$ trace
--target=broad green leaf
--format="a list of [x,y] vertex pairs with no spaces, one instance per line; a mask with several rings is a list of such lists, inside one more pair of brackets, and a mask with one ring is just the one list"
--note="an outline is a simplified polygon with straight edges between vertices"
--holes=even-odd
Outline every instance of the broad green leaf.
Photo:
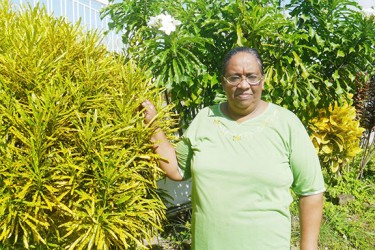
[[345,57],[345,53],[341,50],[338,50],[337,53],[337,57]]

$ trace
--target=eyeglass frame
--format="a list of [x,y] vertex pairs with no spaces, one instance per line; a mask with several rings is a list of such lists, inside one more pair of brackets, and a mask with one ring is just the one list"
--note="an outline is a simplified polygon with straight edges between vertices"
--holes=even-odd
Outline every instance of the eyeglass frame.
[[[249,80],[247,76],[245,75],[241,75],[241,79],[238,83],[233,83],[228,80],[224,75],[223,78],[228,84],[232,86],[236,86],[241,83],[242,83],[243,79],[243,77],[242,76],[245,76],[245,81],[251,86],[259,86],[260,84],[260,82],[265,78],[262,76],[256,76],[258,77],[258,81],[255,83],[253,83],[249,82]],[[229,77],[235,76],[239,76],[237,75],[233,75]]]

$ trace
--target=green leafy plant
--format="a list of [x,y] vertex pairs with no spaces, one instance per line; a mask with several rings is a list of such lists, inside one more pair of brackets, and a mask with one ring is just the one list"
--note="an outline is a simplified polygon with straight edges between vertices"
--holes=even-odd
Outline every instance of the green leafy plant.
[[359,143],[364,129],[359,126],[359,122],[356,118],[356,111],[354,107],[345,102],[341,106],[337,104],[330,106],[328,110],[324,109],[320,110],[318,116],[310,121],[310,128],[312,132],[311,136],[310,136],[313,143],[318,152],[318,154],[322,163],[331,173],[335,173],[344,165],[350,162],[361,150]]
[[[329,174],[325,171],[325,177],[332,180],[326,185],[327,190],[324,194],[325,198],[324,207],[319,239],[319,249],[374,249],[375,236],[373,233],[375,229],[375,218],[374,214],[375,194],[374,176],[364,179],[357,179],[361,158],[361,153],[346,167],[341,170],[341,174],[336,176],[333,180]],[[300,230],[298,216],[298,202],[294,201],[291,206],[292,222],[292,245],[299,248]]]
[[177,250],[184,250],[191,249],[191,218],[192,212],[191,207],[180,211],[175,214],[167,216],[168,220],[164,226],[164,231],[161,235],[165,245],[172,249]]
[[[348,246],[358,249],[370,249],[374,248],[375,237],[373,233],[375,228],[375,222],[374,209],[373,205],[375,201],[374,198],[375,190],[374,179],[370,178],[362,180],[357,179],[357,173],[361,157],[360,156],[350,165],[353,165],[349,171],[344,170],[341,175],[336,178],[334,183],[327,188],[326,196],[327,198],[324,211],[324,220],[322,230],[327,230],[326,239],[331,238],[328,233],[332,232]],[[327,240],[327,244],[333,244],[331,243]]]
[[373,58],[371,50],[374,42],[373,37],[373,32],[374,22],[368,19],[360,12],[360,8],[356,2],[349,0],[321,1],[309,0],[305,1],[299,0],[293,0],[288,7],[290,14],[295,20],[298,34],[305,36],[299,41],[300,49],[296,52],[307,69],[310,78],[314,79],[311,83],[313,86],[308,89],[317,88],[319,95],[316,100],[328,104],[333,100],[339,100],[340,96],[344,96],[348,92],[354,94],[356,87],[356,77],[365,82],[369,75],[357,73],[361,72],[365,72],[369,69],[373,68]]
[[162,101],[159,96],[160,90],[150,84],[150,76],[130,61],[125,64],[123,57],[109,53],[100,42],[102,36],[93,32],[85,33],[79,25],[71,25],[61,18],[57,19],[47,14],[45,8],[24,8],[18,12],[13,10],[8,1],[0,1],[0,205],[0,242],[3,249],[29,249],[33,248],[54,249],[133,249],[137,247],[145,248],[145,243],[158,233],[165,218],[165,207],[155,181],[163,174],[158,165],[159,156],[154,154],[149,138],[155,127],[143,124],[143,111],[138,109],[143,98],[153,100],[161,111],[154,123],[171,136],[175,121],[170,115],[169,106],[162,108]]
[[[119,30],[124,30],[123,41],[127,47],[126,54],[128,58],[136,59],[141,65],[146,67],[151,71],[156,85],[167,87],[166,100],[174,104],[176,113],[180,114],[182,126],[187,126],[199,108],[224,99],[219,79],[222,57],[230,48],[243,45],[256,48],[261,52],[264,62],[266,84],[264,94],[264,99],[284,106],[295,112],[307,124],[312,117],[316,116],[319,109],[326,108],[332,103],[349,93],[354,94],[356,87],[355,79],[359,72],[373,72],[374,65],[373,60],[375,23],[361,13],[360,8],[356,2],[350,0],[324,1],[293,1],[282,10],[279,1],[222,1],[192,0],[166,1],[137,1],[133,0],[109,5],[102,11],[103,16],[110,16],[112,20],[110,27]],[[169,35],[162,31],[148,25],[149,19],[163,13],[170,15],[181,22]],[[360,82],[365,82],[370,76],[362,73]]]
[[[210,8],[201,1],[196,2],[188,1],[127,1],[123,3],[113,4],[103,10],[103,15],[110,15],[113,20],[109,27],[126,27],[123,37],[123,42],[128,45],[126,53],[127,57],[134,59],[142,66],[150,70],[153,76],[155,85],[166,87],[166,101],[174,104],[175,110],[179,113],[182,127],[186,126],[200,108],[213,102],[219,87],[214,72],[208,70],[209,65],[206,64],[204,58],[213,57],[206,49],[208,45],[212,43],[212,38],[200,36],[200,26],[204,20],[200,8],[204,8],[203,13]],[[168,34],[148,24],[150,20],[161,14],[168,15],[182,23],[172,33]],[[193,19],[199,19],[198,23],[194,23]]]

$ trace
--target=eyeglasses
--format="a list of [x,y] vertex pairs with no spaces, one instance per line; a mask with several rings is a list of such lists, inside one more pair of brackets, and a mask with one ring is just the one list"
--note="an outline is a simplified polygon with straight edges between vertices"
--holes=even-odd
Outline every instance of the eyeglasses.
[[[244,77],[247,83],[251,86],[258,86],[263,78],[264,77],[262,77],[255,75],[249,75]],[[236,86],[242,82],[242,76],[234,75],[227,77],[223,77],[227,83],[233,86]]]

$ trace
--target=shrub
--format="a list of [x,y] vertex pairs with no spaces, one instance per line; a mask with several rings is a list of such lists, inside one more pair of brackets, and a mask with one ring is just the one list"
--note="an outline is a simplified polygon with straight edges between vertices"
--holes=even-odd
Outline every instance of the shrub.
[[[157,97],[160,90],[150,87],[149,79],[144,70],[129,62],[125,66],[123,57],[109,53],[99,42],[103,37],[94,32],[84,33],[79,25],[71,25],[63,19],[56,19],[46,14],[45,8],[26,8],[18,12],[12,10],[8,1],[1,1],[0,6],[0,211],[0,241],[4,249],[13,249],[41,247],[45,249],[127,249],[141,246],[157,233],[165,216],[165,208],[155,184],[161,172],[157,164],[158,156],[154,154],[149,139],[153,128],[144,126],[142,113],[138,108],[142,98],[152,99],[160,108],[161,102]],[[169,118],[169,107],[165,107],[156,122],[170,135],[175,120]]]
[[[333,181],[327,187],[325,194],[325,201],[323,215],[323,220],[321,225],[319,241],[319,249],[374,249],[375,245],[375,237],[374,233],[375,227],[375,216],[374,212],[375,196],[375,192],[374,177],[365,179],[358,179],[356,178],[360,165],[362,155],[358,154],[348,166],[342,169],[340,175],[336,175]],[[292,222],[292,245],[299,246],[300,232],[298,220],[298,203],[296,199],[291,206]]]
[[[335,179],[335,183],[327,187],[326,197],[327,197],[324,210],[324,218],[322,228],[321,238],[329,249],[341,249],[345,248],[356,249],[374,249],[375,245],[375,237],[373,233],[375,229],[375,220],[374,207],[375,201],[374,197],[375,191],[374,179],[365,179],[361,180],[356,178],[360,159],[360,154],[354,162],[355,166],[349,171],[344,170],[342,174]],[[336,245],[340,242],[342,247],[334,247],[334,241]],[[336,235],[336,240],[332,241],[332,235]]]
[[328,110],[324,109],[320,109],[318,116],[310,121],[310,128],[312,132],[311,138],[317,151],[323,166],[326,167],[329,172],[333,173],[337,172],[340,168],[351,160],[361,151],[359,144],[360,138],[364,130],[364,129],[359,126],[359,121],[355,120],[356,112],[354,107],[345,102],[340,107],[337,102],[335,104],[329,106]]
[[192,227],[191,228],[192,211],[192,207],[185,209],[183,209],[175,214],[167,216],[168,220],[164,226],[164,230],[161,235],[162,241],[162,245],[167,249],[182,250],[186,250],[191,249]]

